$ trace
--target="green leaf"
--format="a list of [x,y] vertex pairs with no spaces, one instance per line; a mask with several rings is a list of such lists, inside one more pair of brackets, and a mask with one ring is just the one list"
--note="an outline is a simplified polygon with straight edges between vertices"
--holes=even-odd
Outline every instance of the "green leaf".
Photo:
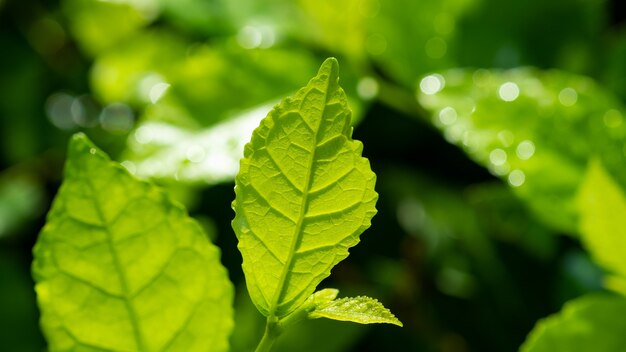
[[577,200],[580,217],[580,229],[583,243],[598,264],[613,273],[626,279],[626,257],[624,253],[626,246],[626,220],[624,216],[626,212],[626,198],[623,191],[620,187],[605,170],[601,163],[595,160],[590,163],[582,184]]
[[526,341],[520,348],[521,352],[606,352],[621,351],[626,345],[626,320],[622,317],[626,316],[626,301],[623,297],[603,294],[601,295],[588,295],[571,301],[566,304],[561,312],[539,322],[529,335]]
[[576,233],[577,214],[575,196],[582,180],[587,161],[594,155],[600,156],[610,172],[626,180],[626,157],[622,151],[626,128],[623,118],[623,107],[617,98],[597,85],[590,78],[557,71],[547,71],[525,68],[505,71],[497,70],[455,70],[427,76],[420,81],[419,101],[432,115],[432,123],[441,130],[448,141],[459,146],[471,157],[510,185],[518,197],[525,201],[536,216],[557,230],[572,234]]
[[309,318],[325,318],[343,321],[349,321],[363,324],[382,323],[386,323],[400,326],[404,326],[394,315],[377,300],[366,296],[358,296],[333,300],[327,304],[320,307],[309,313]]
[[233,289],[221,264],[219,249],[211,244],[199,225],[188,216],[183,208],[162,191],[150,183],[139,181],[99,150],[83,134],[76,134],[71,141],[64,180],[34,250],[33,273],[41,314],[41,324],[51,351],[89,350],[144,351],[226,351],[228,336],[233,325],[232,314]]
[[271,111],[254,132],[250,143],[246,145],[236,181],[236,200],[232,203],[236,214],[232,224],[238,238],[248,290],[253,301],[262,314],[269,317],[283,317],[292,312],[304,302],[336,264],[348,256],[348,249],[358,243],[360,234],[370,226],[370,221],[376,212],[375,205],[378,196],[374,189],[376,177],[370,168],[368,160],[361,156],[363,145],[351,138],[350,113],[344,92],[338,84],[338,65],[336,59],[326,59],[317,76],[291,98],[285,100]]

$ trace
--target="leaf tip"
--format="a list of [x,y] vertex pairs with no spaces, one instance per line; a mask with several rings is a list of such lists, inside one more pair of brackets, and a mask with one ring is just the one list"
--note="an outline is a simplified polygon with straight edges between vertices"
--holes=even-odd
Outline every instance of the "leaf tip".
[[336,76],[334,77],[338,77],[339,65],[337,59],[334,57],[328,57],[323,63],[320,68],[319,73],[319,74],[326,73],[331,77]]
[[76,153],[82,154],[86,152],[90,152],[92,154],[96,154],[99,150],[87,136],[83,132],[73,134],[71,138],[69,144],[69,148],[68,154],[72,155]]

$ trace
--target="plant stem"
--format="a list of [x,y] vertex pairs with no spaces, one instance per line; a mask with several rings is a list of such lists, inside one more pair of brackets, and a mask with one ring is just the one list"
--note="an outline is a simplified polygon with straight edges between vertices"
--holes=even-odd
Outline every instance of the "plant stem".
[[269,352],[273,344],[277,338],[280,334],[280,330],[278,325],[276,321],[270,321],[270,318],[268,318],[264,334],[255,351],[258,352]]

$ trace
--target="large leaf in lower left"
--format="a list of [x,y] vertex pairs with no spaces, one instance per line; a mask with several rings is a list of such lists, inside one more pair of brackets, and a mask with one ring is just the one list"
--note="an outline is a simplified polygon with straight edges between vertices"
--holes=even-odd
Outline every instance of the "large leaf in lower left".
[[156,186],[136,179],[94,146],[84,135],[80,134],[72,138],[63,182],[34,250],[33,272],[41,315],[41,325],[51,351],[227,351],[228,337],[233,326],[233,288],[220,261],[220,250],[213,245],[197,223],[189,217],[184,209]]

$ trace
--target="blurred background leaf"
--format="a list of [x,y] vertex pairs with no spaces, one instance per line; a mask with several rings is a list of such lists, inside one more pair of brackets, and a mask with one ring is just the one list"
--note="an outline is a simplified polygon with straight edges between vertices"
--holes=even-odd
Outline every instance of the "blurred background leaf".
[[626,343],[626,338],[621,332],[625,329],[624,322],[621,318],[626,311],[626,298],[619,296],[614,296],[606,294],[602,295],[597,294],[582,297],[567,303],[562,312],[540,321],[529,337],[528,341],[521,347],[520,351],[527,352],[553,351],[557,350],[568,351],[592,351],[605,352],[620,350]]
[[539,71],[527,68],[503,71],[485,70],[456,70],[425,76],[420,83],[419,101],[432,115],[432,123],[441,130],[447,140],[460,146],[474,159],[489,169],[491,173],[505,180],[544,222],[565,233],[576,233],[576,213],[574,198],[588,160],[594,155],[599,155],[621,179],[626,180],[626,156],[622,150],[626,127],[623,123],[623,108],[620,101],[588,78],[557,71]]

